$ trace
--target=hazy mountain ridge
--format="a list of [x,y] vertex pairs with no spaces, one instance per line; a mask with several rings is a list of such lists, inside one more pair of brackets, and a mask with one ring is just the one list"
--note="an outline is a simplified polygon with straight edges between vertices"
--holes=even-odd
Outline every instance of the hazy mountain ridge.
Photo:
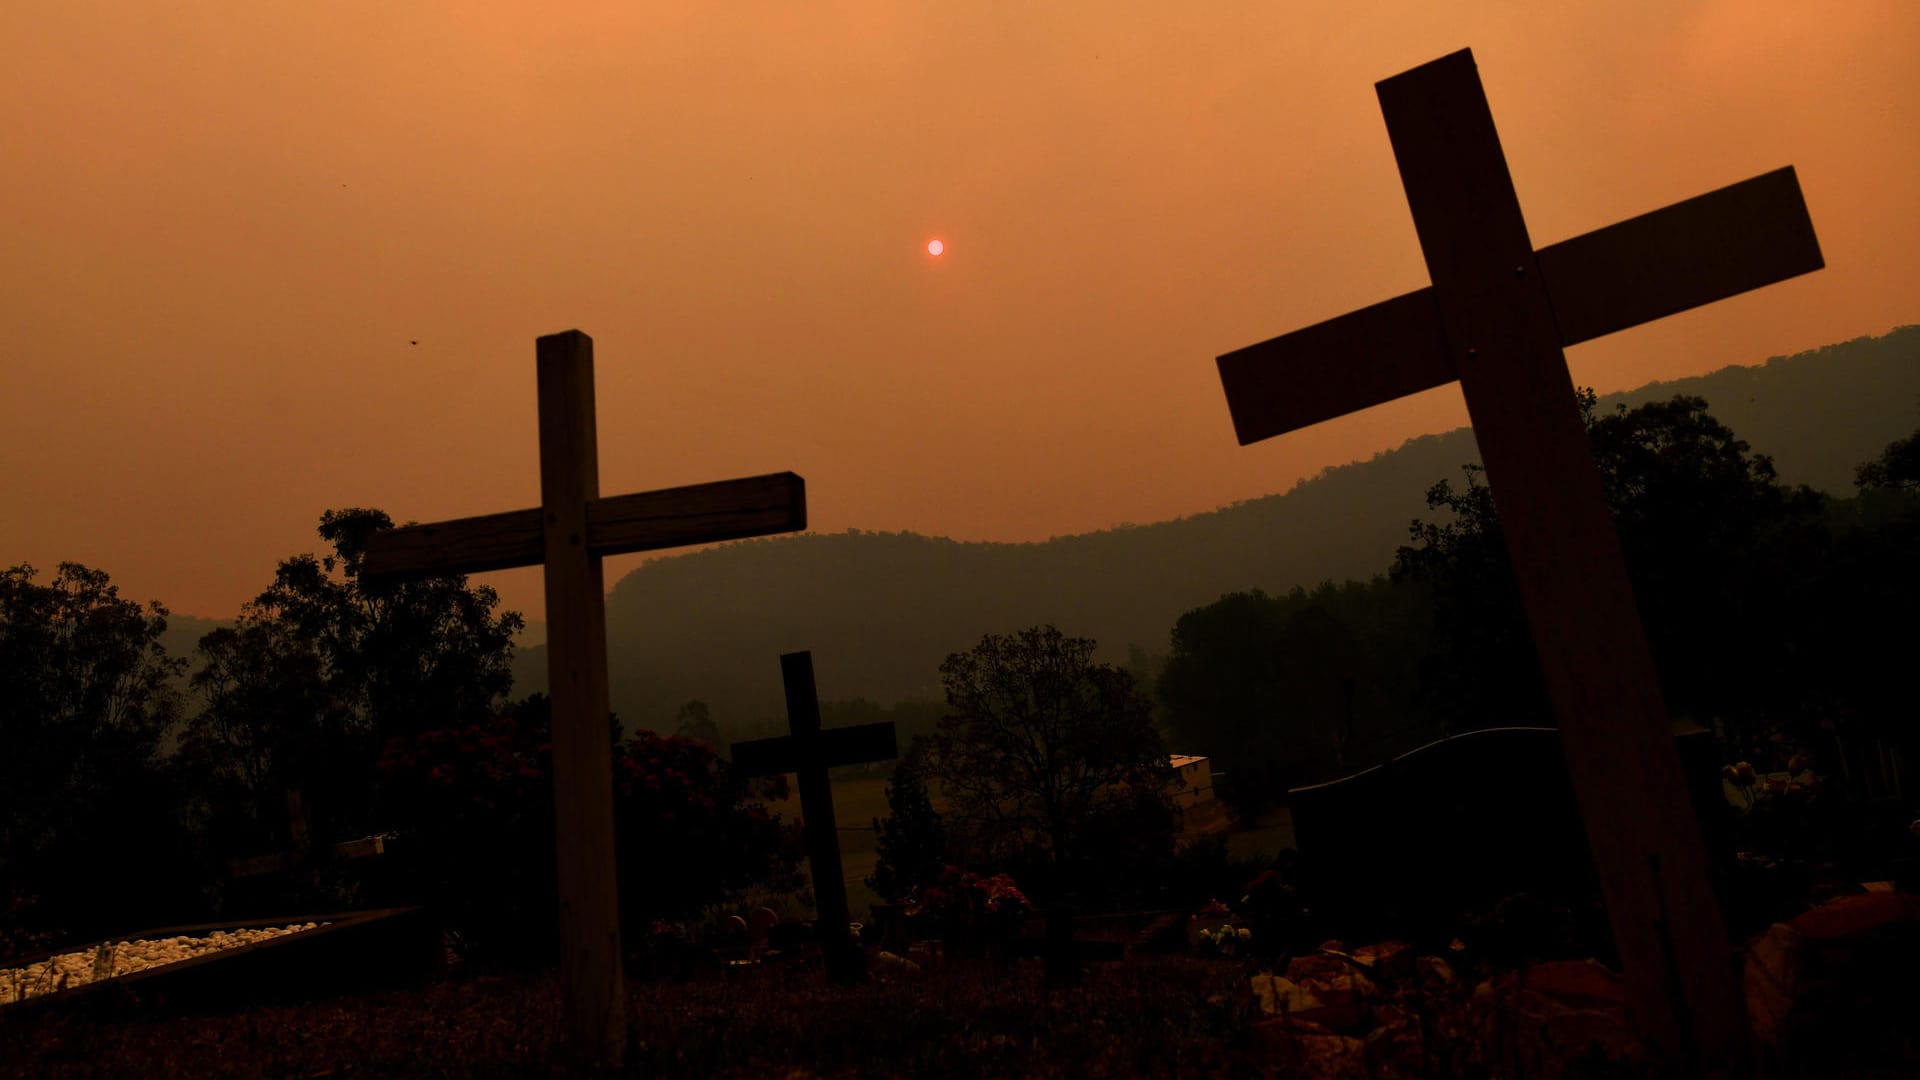
[[[938,694],[938,666],[948,653],[974,645],[981,635],[1044,622],[1099,640],[1107,659],[1124,659],[1129,643],[1164,652],[1175,619],[1227,592],[1255,588],[1280,591],[1329,579],[1364,578],[1387,569],[1413,518],[1425,515],[1424,490],[1478,457],[1469,429],[1417,438],[1367,461],[1328,469],[1288,491],[1176,520],[1024,543],[963,542],[908,533],[807,534],[742,542],[648,563],[618,581],[608,600],[613,706],[629,723],[670,728],[675,707],[692,697],[706,701],[723,727],[783,715],[777,658],[781,652],[812,649],[822,697],[888,701]],[[1775,463],[1782,481],[1849,494],[1854,466],[1920,426],[1920,325],[1893,332],[1603,397],[1603,410],[1684,394],[1705,397],[1713,414]],[[527,647],[516,655],[517,693],[544,687],[544,649]]]
[[[966,542],[909,533],[806,534],[742,542],[649,562],[616,583],[608,602],[613,707],[629,720],[671,729],[673,710],[692,697],[709,702],[716,720],[729,728],[783,714],[777,656],[796,649],[813,649],[821,694],[829,699],[938,697],[938,663],[987,634],[1047,621],[1100,640],[1106,659],[1123,660],[1131,643],[1162,652],[1177,616],[1228,592],[1252,588],[1275,591],[1385,571],[1414,517],[1425,515],[1425,488],[1479,457],[1465,428],[1411,440],[1370,460],[1327,469],[1290,490],[1158,524],[1132,525],[1031,543]],[[1706,397],[1712,412],[1759,451],[1772,455],[1782,480],[1847,494],[1855,465],[1920,426],[1920,325],[1815,350],[1606,396],[1602,409],[1688,394]],[[515,657],[516,694],[545,688],[544,625],[529,628]],[[190,658],[199,636],[234,621],[174,614],[162,640],[172,654]]]

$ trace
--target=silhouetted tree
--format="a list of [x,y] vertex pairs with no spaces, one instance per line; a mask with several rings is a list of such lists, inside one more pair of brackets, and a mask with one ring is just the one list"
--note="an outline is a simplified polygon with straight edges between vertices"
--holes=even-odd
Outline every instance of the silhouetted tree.
[[1425,492],[1427,508],[1448,513],[1442,521],[1415,520],[1410,526],[1413,544],[1400,548],[1391,575],[1396,586],[1422,589],[1430,596],[1433,624],[1430,651],[1421,673],[1422,704],[1446,731],[1455,732],[1499,725],[1550,723],[1551,710],[1521,600],[1513,579],[1490,490],[1480,479],[1482,467],[1466,465],[1464,486],[1457,490],[1446,480],[1439,481]]
[[[174,801],[161,755],[162,740],[179,715],[180,699],[173,685],[185,663],[169,658],[160,642],[168,611],[156,601],[143,607],[120,597],[106,572],[63,562],[48,585],[35,584],[36,570],[24,564],[0,571],[0,903],[15,891],[33,894],[70,927],[113,915],[131,916],[124,887],[175,855]],[[136,901],[151,901],[178,876],[156,874]]]
[[716,751],[725,746],[726,742],[719,728],[711,718],[708,706],[701,700],[690,700],[679,707],[676,714],[676,728],[672,736],[698,742]]
[[[1819,765],[1848,781],[1855,794],[1885,799],[1901,793],[1910,804],[1920,780],[1911,770],[1920,765],[1920,726],[1912,723],[1912,665],[1920,646],[1920,625],[1912,616],[1920,602],[1920,484],[1920,434],[1895,441],[1856,471],[1859,495],[1835,509],[1834,536],[1818,567],[1819,577],[1809,591],[1820,602],[1797,614],[1805,626],[1799,638],[1801,665],[1818,673],[1807,692],[1796,695],[1799,741],[1805,746],[1830,748]],[[1807,559],[1790,568],[1805,576]]]
[[1422,596],[1375,579],[1270,596],[1258,590],[1231,594],[1182,616],[1172,632],[1172,649],[1156,688],[1175,750],[1213,757],[1215,773],[1224,773],[1220,795],[1243,818],[1259,815],[1290,784],[1315,781],[1352,770],[1416,741],[1422,723],[1411,705],[1413,668],[1426,618]]
[[1912,435],[1894,442],[1872,461],[1857,466],[1855,483],[1860,489],[1891,488],[1906,490],[1920,489],[1920,430]]
[[490,587],[469,587],[463,575],[370,585],[359,576],[369,536],[393,524],[381,510],[351,509],[324,512],[318,533],[334,550],[325,557],[303,554],[280,562],[272,584],[244,608],[238,626],[208,634],[198,648],[204,665],[193,681],[204,702],[189,731],[188,748],[201,769],[226,791],[243,793],[245,826],[231,821],[235,806],[224,807],[228,831],[253,832],[253,844],[276,838],[285,788],[302,790],[314,819],[315,841],[362,833],[372,827],[373,762],[386,738],[420,731],[455,728],[492,714],[511,687],[512,638],[524,625],[518,612],[495,613],[498,597]]
[[[1172,812],[1167,792],[1167,751],[1152,718],[1152,705],[1121,669],[1092,661],[1095,641],[1067,637],[1051,625],[1002,636],[989,634],[969,652],[951,654],[941,668],[949,712],[928,744],[927,776],[939,784],[949,803],[948,821],[989,857],[1042,856],[1056,872],[1068,871],[1102,817],[1125,813],[1137,821],[1143,800],[1161,807],[1160,841],[1170,843]],[[1141,847],[1151,847],[1157,838],[1150,832],[1135,837]]]
[[899,902],[915,889],[933,885],[946,865],[947,838],[942,819],[934,808],[917,759],[911,755],[896,767],[886,786],[888,817],[871,819],[877,838],[877,861],[873,875],[865,879],[867,885],[886,901]]
[[[1807,607],[1805,567],[1782,578],[1777,565],[1791,551],[1803,558],[1822,544],[1817,532],[1825,500],[1816,492],[1779,485],[1772,464],[1709,414],[1705,400],[1682,396],[1596,417],[1594,394],[1582,390],[1581,405],[1642,618],[1670,706],[1680,715],[1763,708],[1776,691],[1769,686],[1787,659],[1778,652],[1799,637],[1791,619]],[[1428,508],[1448,512],[1445,519],[1412,523],[1412,543],[1398,550],[1393,580],[1432,590],[1435,640],[1423,680],[1430,708],[1456,730],[1507,723],[1551,723],[1551,714],[1490,491],[1468,465],[1466,487],[1457,490],[1443,480],[1427,492]]]

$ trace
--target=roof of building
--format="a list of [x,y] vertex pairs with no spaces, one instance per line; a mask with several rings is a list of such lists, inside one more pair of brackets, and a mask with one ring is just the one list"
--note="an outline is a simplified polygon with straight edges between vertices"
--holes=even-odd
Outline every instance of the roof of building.
[[1203,762],[1207,760],[1206,756],[1184,755],[1175,754],[1170,756],[1170,767],[1177,770],[1199,762]]

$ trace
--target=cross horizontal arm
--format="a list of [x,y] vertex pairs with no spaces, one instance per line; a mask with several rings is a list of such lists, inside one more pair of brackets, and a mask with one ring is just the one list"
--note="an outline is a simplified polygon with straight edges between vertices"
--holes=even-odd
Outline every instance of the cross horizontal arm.
[[[1563,347],[1821,268],[1824,263],[1793,167],[1787,167],[1537,250],[1535,257],[1550,298]],[[1217,363],[1239,443],[1245,445],[1451,382],[1457,377],[1431,287],[1219,356]]]
[[895,725],[890,722],[877,723],[822,730],[813,739],[811,751],[799,745],[793,736],[781,736],[738,743],[731,747],[731,764],[745,776],[754,777],[794,772],[803,767],[829,767],[892,759],[898,757]]
[[1822,268],[1824,261],[1795,171],[1791,165],[1543,248],[1535,254],[1550,297],[1563,346],[1568,346]]
[[1431,287],[1410,293],[1220,356],[1217,362],[1239,444],[1244,445],[1451,382],[1457,378]]
[[[587,503],[587,547],[592,555],[605,556],[801,530],[806,527],[804,479],[788,472],[597,499]],[[536,508],[384,530],[370,537],[361,571],[362,580],[387,580],[480,572],[541,563],[544,556],[541,510]]]

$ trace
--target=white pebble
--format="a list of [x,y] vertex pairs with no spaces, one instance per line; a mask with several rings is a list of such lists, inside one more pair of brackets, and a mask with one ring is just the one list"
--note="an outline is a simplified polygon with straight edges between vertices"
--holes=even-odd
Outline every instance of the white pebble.
[[295,925],[214,931],[206,935],[112,941],[93,948],[64,953],[25,967],[0,969],[0,1005],[26,998],[95,982],[96,966],[107,979],[174,963],[202,955],[313,929],[323,924],[309,922]]

